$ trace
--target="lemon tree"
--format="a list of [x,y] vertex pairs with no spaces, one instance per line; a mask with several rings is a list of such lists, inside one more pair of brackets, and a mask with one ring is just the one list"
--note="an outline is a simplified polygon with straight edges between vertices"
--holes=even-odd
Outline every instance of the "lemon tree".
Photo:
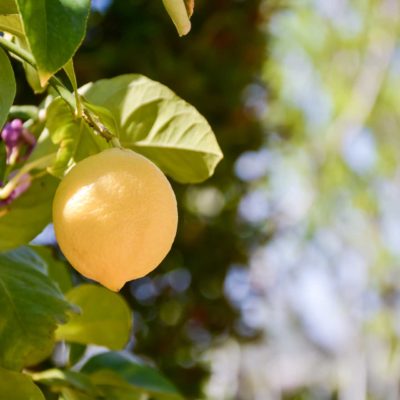
[[[72,59],[85,37],[90,8],[90,0],[2,0],[0,7],[0,234],[0,399],[125,399],[129,398],[182,399],[175,387],[153,367],[123,351],[132,331],[132,309],[118,292],[126,282],[146,275],[160,264],[172,246],[178,225],[177,203],[169,178],[183,184],[199,182],[211,176],[223,156],[210,126],[197,110],[162,84],[140,75],[128,74],[95,82],[78,87]],[[16,85],[11,58],[21,63],[33,92],[46,94],[39,107],[14,105]],[[162,0],[180,35],[188,34],[194,2],[181,0]],[[44,247],[29,243],[52,221],[59,247]],[[91,344],[103,346],[104,354],[91,358],[86,351]],[[65,351],[63,360],[54,366],[53,354],[62,341]]]

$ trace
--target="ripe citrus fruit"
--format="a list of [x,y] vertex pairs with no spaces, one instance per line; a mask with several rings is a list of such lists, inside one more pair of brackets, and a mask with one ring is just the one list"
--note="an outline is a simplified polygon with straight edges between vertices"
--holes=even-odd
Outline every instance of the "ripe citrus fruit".
[[89,157],[78,163],[64,178],[57,189],[53,204],[53,219],[56,236],[61,249],[73,267],[83,275],[98,282],[112,290],[117,291],[128,281],[145,275],[157,267],[170,250],[177,230],[177,207],[175,195],[167,179],[158,167],[148,159],[130,150],[113,148]]

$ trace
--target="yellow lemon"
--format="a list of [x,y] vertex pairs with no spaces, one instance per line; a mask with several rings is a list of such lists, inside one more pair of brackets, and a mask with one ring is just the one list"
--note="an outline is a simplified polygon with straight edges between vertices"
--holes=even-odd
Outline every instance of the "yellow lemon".
[[64,178],[57,189],[53,204],[53,219],[56,237],[62,251],[73,267],[83,275],[98,282],[112,290],[117,291],[128,281],[146,275],[160,264],[171,248],[176,232],[178,220],[176,198],[168,180],[158,167],[148,159],[130,150],[113,148],[89,157],[78,163]]

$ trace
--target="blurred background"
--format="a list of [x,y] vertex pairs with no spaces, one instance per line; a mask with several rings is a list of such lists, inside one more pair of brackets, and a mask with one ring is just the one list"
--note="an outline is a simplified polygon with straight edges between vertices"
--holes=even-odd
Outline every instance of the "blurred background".
[[[86,40],[75,60],[80,84],[125,73],[141,73],[165,84],[200,110],[211,123],[225,156],[214,177],[203,184],[190,186],[174,185],[180,208],[180,224],[176,243],[164,264],[149,276],[126,285],[123,292],[135,312],[135,329],[128,349],[154,363],[181,389],[187,399],[235,400],[400,400],[400,87],[400,1],[394,0],[197,0],[191,34],[180,39],[159,0],[92,0],[93,11]],[[18,99],[25,104],[33,95],[21,85]]]

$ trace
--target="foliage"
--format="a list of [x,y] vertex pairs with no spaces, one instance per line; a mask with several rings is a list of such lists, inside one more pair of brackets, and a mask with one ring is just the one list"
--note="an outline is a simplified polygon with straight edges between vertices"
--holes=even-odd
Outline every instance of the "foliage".
[[[182,398],[174,386],[155,369],[136,358],[107,350],[123,350],[130,339],[132,331],[132,314],[126,300],[120,295],[89,283],[82,284],[82,277],[71,278],[72,271],[49,247],[27,246],[51,221],[51,208],[54,194],[60,180],[78,161],[112,146],[131,148],[155,162],[168,175],[181,183],[201,182],[211,176],[222,155],[211,127],[196,109],[163,85],[140,75],[124,75],[87,84],[79,89],[72,59],[85,37],[91,4],[89,0],[5,0],[0,5],[0,102],[1,153],[0,222],[0,397],[10,399],[41,399],[48,398],[71,399],[109,399],[146,398],[178,400]],[[10,57],[14,57],[13,66],[17,72],[19,62],[24,69],[27,81],[35,93],[43,93],[39,106],[12,106],[16,93],[14,74]],[[171,16],[180,34],[186,34],[190,28],[190,2],[165,0],[164,4]],[[61,345],[69,348],[69,358],[57,363],[57,352]],[[102,346],[105,353],[92,357],[90,351],[92,345]],[[86,361],[83,367],[70,370],[83,356]],[[90,349],[85,356],[86,345]]]

